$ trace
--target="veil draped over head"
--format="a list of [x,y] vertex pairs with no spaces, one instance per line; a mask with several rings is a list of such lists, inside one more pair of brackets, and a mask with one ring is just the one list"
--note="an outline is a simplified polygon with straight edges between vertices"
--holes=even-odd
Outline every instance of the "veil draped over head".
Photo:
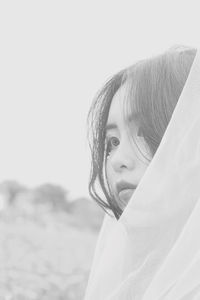
[[105,216],[98,240],[93,263],[86,291],[85,300],[188,300],[195,300],[200,299],[200,52],[198,49],[184,87],[167,128],[157,151],[147,169],[131,199],[118,220],[108,215]]

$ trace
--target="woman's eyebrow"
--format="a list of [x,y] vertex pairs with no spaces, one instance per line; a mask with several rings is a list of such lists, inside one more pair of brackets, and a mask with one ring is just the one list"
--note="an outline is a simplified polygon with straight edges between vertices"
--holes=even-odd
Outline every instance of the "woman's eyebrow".
[[113,123],[109,123],[108,125],[107,123],[105,130],[106,128],[106,131],[113,129],[116,129],[117,127],[117,125]]

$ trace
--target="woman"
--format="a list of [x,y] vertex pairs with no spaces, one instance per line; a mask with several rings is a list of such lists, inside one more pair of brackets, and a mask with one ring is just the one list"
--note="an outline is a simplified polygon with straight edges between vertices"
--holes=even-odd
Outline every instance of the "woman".
[[[107,213],[100,233],[85,299],[141,299],[145,300],[168,299],[200,299],[200,274],[195,274],[198,263],[198,252],[200,247],[194,238],[198,225],[197,212],[199,208],[198,198],[200,194],[199,182],[200,174],[199,150],[200,140],[200,53],[195,49],[184,47],[175,47],[161,55],[139,62],[115,75],[101,90],[94,101],[89,114],[91,136],[92,162],[91,178],[89,187],[91,195]],[[192,236],[193,240],[188,241]]]

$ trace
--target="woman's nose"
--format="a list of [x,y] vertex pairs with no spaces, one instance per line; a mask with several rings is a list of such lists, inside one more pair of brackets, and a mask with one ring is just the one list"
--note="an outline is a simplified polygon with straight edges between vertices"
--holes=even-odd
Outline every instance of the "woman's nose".
[[136,166],[137,162],[137,158],[134,152],[134,150],[130,143],[124,142],[125,143],[122,142],[121,141],[119,145],[112,155],[111,159],[111,163],[113,168],[115,171],[116,172],[121,172],[126,169],[127,170],[133,170]]

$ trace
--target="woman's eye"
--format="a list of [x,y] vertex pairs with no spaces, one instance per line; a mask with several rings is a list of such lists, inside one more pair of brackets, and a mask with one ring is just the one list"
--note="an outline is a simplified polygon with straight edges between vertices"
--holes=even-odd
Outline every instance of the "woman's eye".
[[115,137],[112,137],[110,140],[110,142],[111,146],[116,147],[119,145],[119,139]]
[[108,156],[110,152],[117,147],[120,143],[119,139],[116,137],[110,137],[112,138],[108,138],[107,143],[107,154]]

